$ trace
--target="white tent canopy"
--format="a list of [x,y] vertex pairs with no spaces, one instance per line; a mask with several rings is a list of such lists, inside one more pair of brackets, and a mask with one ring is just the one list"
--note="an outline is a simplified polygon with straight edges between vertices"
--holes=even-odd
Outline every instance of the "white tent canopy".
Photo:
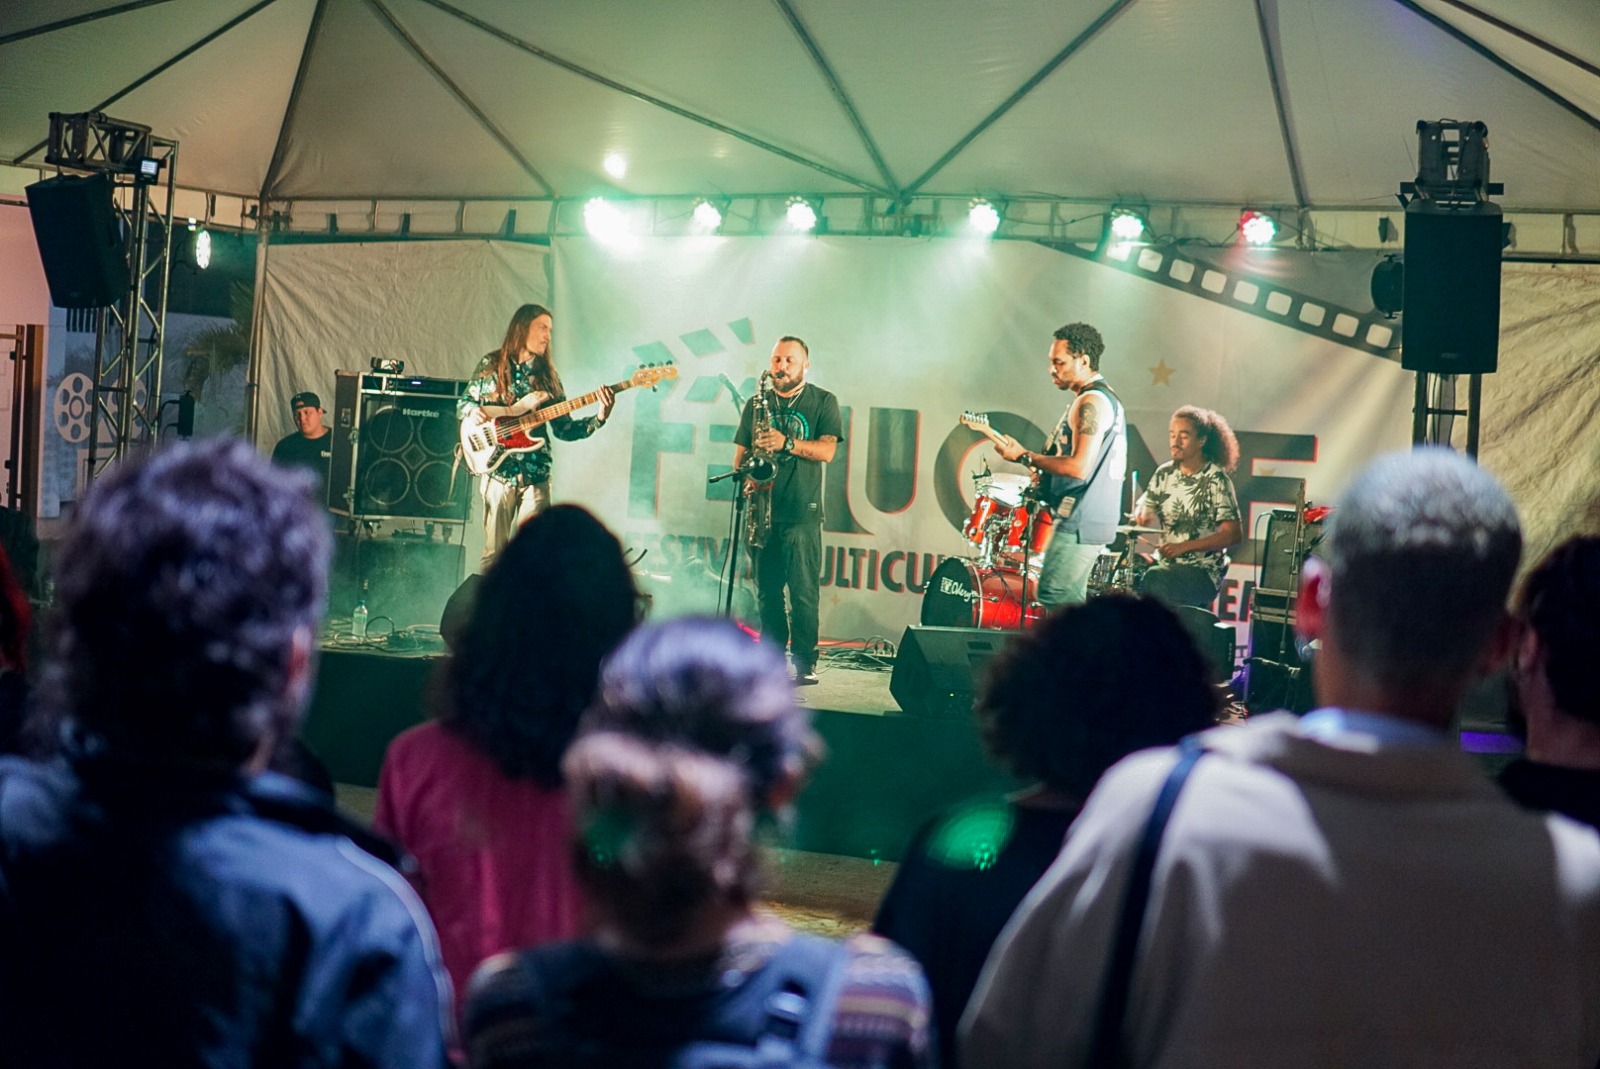
[[[181,186],[289,207],[313,202],[418,200],[578,202],[600,192],[642,198],[809,194],[845,203],[870,196],[873,209],[836,221],[834,231],[869,229],[861,220],[928,197],[995,197],[1022,221],[1031,202],[1275,208],[1283,213],[1394,210],[1397,184],[1414,176],[1417,119],[1483,120],[1508,212],[1600,213],[1600,21],[1590,0],[1175,0],[900,0],[583,0],[11,0],[0,12],[0,161],[42,167],[48,112],[102,111],[179,141]],[[620,178],[602,167],[613,152],[628,163]]]

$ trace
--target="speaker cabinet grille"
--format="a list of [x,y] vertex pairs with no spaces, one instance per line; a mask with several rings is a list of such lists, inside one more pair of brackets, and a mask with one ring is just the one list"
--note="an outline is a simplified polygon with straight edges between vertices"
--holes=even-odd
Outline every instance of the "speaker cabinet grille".
[[365,518],[409,518],[464,523],[470,507],[471,477],[454,463],[458,434],[454,395],[362,390],[360,374],[340,371],[336,381],[334,423],[335,442],[330,474],[330,503],[335,512]]

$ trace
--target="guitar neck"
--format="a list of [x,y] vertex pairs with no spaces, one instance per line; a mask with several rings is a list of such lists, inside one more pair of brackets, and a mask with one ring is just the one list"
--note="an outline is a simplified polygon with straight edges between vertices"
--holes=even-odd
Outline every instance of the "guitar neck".
[[[525,429],[537,426],[600,401],[603,395],[603,389],[597,389],[586,394],[542,407],[518,418],[518,426]],[[633,380],[625,380],[609,386],[613,393],[619,393],[633,387]]]
[[982,422],[962,420],[963,425],[984,435],[996,444],[1002,444],[1004,440],[1003,436],[993,429],[986,421]]

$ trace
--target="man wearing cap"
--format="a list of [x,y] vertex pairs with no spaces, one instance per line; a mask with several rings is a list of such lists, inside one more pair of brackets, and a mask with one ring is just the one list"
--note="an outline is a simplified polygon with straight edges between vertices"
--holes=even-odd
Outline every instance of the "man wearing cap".
[[302,391],[291,397],[291,409],[298,431],[286,436],[277,443],[271,455],[272,463],[283,466],[308,468],[316,473],[325,491],[331,456],[332,435],[324,422],[325,414],[318,395],[311,391]]

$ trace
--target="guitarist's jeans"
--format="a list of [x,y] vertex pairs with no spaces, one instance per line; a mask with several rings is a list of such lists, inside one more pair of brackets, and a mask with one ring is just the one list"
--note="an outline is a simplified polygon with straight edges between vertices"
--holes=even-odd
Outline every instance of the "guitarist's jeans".
[[1075,534],[1058,534],[1050,540],[1038,577],[1037,600],[1048,609],[1064,605],[1082,604],[1086,600],[1088,581],[1096,561],[1107,546],[1077,542]]
[[550,504],[549,482],[520,486],[514,485],[486,474],[480,478],[480,492],[484,502],[484,547],[478,571],[485,572],[522,524]]
[[[755,551],[756,577],[762,638],[782,650],[787,648],[797,669],[808,670],[816,665],[819,628],[818,611],[821,568],[821,522],[806,523],[772,523],[764,548]],[[788,612],[785,611],[785,589],[788,593]]]

